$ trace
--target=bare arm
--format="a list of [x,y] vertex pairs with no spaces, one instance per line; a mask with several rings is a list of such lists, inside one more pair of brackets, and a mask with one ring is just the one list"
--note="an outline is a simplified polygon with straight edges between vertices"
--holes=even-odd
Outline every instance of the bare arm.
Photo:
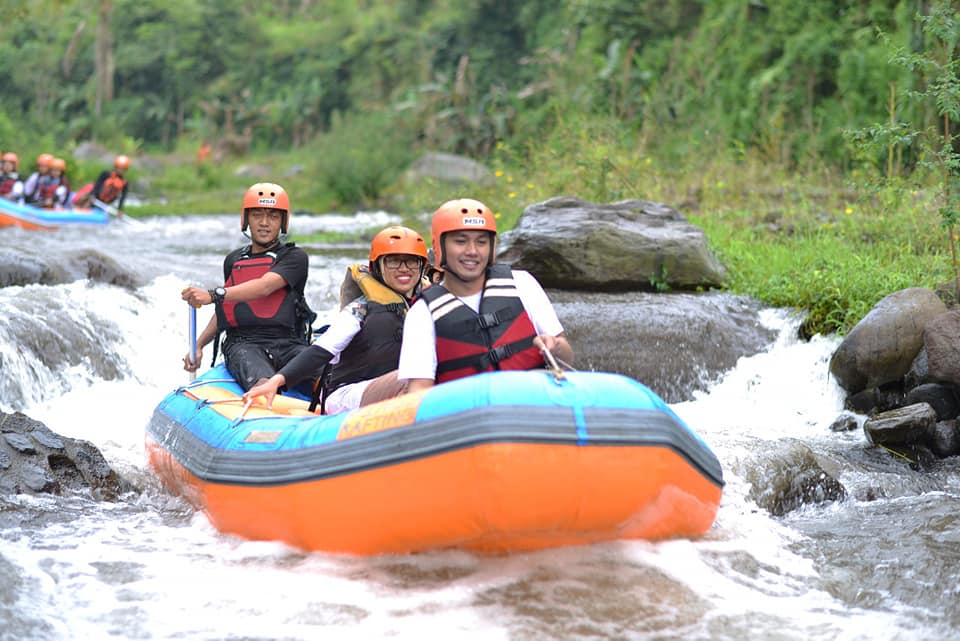
[[542,350],[546,349],[559,361],[572,366],[574,358],[572,347],[567,340],[563,332],[555,336],[547,334],[543,334],[536,337],[533,342],[535,346]]
[[410,393],[429,389],[433,387],[435,383],[432,379],[410,379],[408,382],[407,392]]

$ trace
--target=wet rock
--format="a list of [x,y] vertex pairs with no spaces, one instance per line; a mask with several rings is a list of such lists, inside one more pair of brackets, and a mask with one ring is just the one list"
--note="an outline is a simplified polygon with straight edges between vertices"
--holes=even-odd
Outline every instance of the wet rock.
[[930,379],[926,347],[923,347],[919,352],[912,363],[907,373],[904,377],[904,382],[905,388],[909,390],[925,383],[934,382]]
[[913,388],[907,393],[904,402],[905,406],[923,402],[927,403],[935,410],[938,421],[943,421],[956,418],[960,412],[960,406],[953,386],[939,383],[926,383]]
[[960,430],[956,420],[947,420],[935,423],[930,430],[926,440],[932,451],[939,457],[944,458],[960,454]]
[[848,413],[844,413],[837,417],[829,427],[830,431],[837,432],[853,431],[860,426],[856,416]]
[[879,445],[916,443],[922,441],[937,419],[935,410],[927,403],[919,403],[879,413],[865,421],[863,426],[866,437],[871,444]]
[[661,291],[665,289],[705,289],[722,285],[725,270],[708,248],[704,232],[691,224],[676,210],[664,204],[637,200],[600,204],[569,197],[559,197],[526,207],[514,229],[503,234],[498,259],[533,273],[545,287],[594,291]]
[[63,437],[52,432],[44,425],[19,412],[12,414],[0,413],[0,493],[9,494],[60,494],[88,492],[98,499],[114,500],[121,494],[131,491],[132,487],[111,468],[99,451],[89,442]]
[[93,281],[134,289],[140,285],[140,279],[131,271],[125,268],[110,257],[97,250],[88,248],[50,254],[41,254],[30,248],[25,248],[0,264],[0,287],[13,286],[22,286],[33,284],[54,285],[89,279]]
[[695,391],[704,389],[722,373],[733,368],[739,358],[760,352],[773,342],[777,333],[763,325],[759,318],[759,305],[751,299],[720,293],[690,294],[653,294],[649,293],[611,294],[568,292],[551,289],[548,293],[574,351],[576,369],[617,372],[640,380],[668,402],[691,400]]
[[924,329],[923,340],[924,348],[927,354],[928,368],[930,378],[937,381],[960,385],[960,310],[953,310],[938,316],[927,323]]
[[846,490],[840,482],[823,468],[810,448],[798,442],[788,443],[786,452],[772,453],[760,464],[752,465],[747,479],[752,485],[750,496],[758,505],[775,516],[782,516],[805,505],[825,503],[844,499],[847,494]]
[[900,383],[891,383],[878,387],[871,387],[849,396],[845,399],[845,409],[861,414],[873,415],[879,412],[883,412],[902,407],[905,403],[905,393]]
[[933,291],[925,288],[909,288],[886,296],[851,330],[831,357],[830,372],[847,392],[852,394],[867,388],[898,381],[908,372],[924,343],[924,329],[928,322],[946,312],[946,307]]

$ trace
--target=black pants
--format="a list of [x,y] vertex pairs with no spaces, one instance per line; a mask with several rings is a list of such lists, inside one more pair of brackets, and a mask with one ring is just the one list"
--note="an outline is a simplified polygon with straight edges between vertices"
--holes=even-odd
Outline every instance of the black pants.
[[[308,346],[305,341],[292,338],[265,338],[229,336],[223,341],[222,350],[227,368],[242,388],[247,391],[260,380],[270,378]],[[313,373],[294,389],[309,397],[315,381],[323,370]]]

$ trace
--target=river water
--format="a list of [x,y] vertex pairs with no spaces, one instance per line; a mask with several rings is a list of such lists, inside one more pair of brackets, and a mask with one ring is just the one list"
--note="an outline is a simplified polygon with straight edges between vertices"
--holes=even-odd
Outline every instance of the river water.
[[[952,459],[924,472],[866,444],[861,430],[835,434],[827,428],[842,409],[842,393],[826,372],[836,337],[796,340],[799,318],[785,310],[759,310],[755,321],[775,338],[762,350],[686,389],[686,400],[670,404],[718,453],[727,482],[717,521],[708,534],[696,541],[621,542],[491,558],[449,550],[415,555],[357,558],[304,552],[274,543],[245,541],[220,534],[179,499],[164,492],[145,465],[144,428],[160,398],[187,379],[179,363],[186,350],[187,313],[177,293],[188,282],[214,286],[224,253],[241,244],[236,217],[184,217],[44,233],[0,228],[0,256],[9,268],[4,282],[40,282],[0,287],[0,409],[22,411],[61,434],[91,441],[138,491],[112,504],[85,497],[0,497],[0,641],[98,639],[271,641],[361,639],[464,639],[468,640],[665,639],[887,640],[960,638],[960,466]],[[356,247],[312,247],[308,299],[322,317],[333,311],[345,266],[359,255]],[[842,483],[848,494],[842,501],[810,502],[773,517],[795,478],[828,473]],[[294,218],[298,230],[377,228],[391,219],[382,214]],[[646,352],[646,345],[623,344],[624,354]]]

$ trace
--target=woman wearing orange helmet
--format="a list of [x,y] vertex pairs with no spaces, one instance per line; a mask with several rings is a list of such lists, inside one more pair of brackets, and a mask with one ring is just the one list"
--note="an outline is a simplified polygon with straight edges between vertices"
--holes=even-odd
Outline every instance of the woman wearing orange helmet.
[[497,231],[495,217],[486,205],[473,199],[459,199],[445,202],[434,214],[431,234],[437,267],[443,271],[442,281],[425,291],[406,317],[397,379],[408,382],[409,392],[426,389],[436,384],[485,371],[535,369],[544,365],[544,352],[548,351],[561,362],[572,363],[573,353],[552,305],[536,278],[524,271],[512,270],[509,265],[495,264]]
[[18,201],[22,198],[24,186],[17,170],[18,166],[18,157],[15,153],[7,151],[0,158],[2,161],[2,171],[0,171],[0,197],[13,201]]
[[198,337],[196,360],[188,353],[183,360],[185,370],[194,372],[199,366],[203,347],[214,341],[213,358],[216,362],[220,332],[224,332],[223,351],[226,367],[245,391],[270,377],[308,347],[310,325],[315,317],[307,306],[304,291],[308,276],[308,257],[305,251],[280,237],[288,228],[291,207],[289,197],[283,187],[272,183],[256,183],[246,190],[241,205],[240,229],[251,240],[250,244],[234,250],[225,257],[223,265],[224,285],[208,290],[198,287],[188,287],[181,292],[181,298],[196,308],[210,304],[215,305],[215,314]]
[[412,300],[426,283],[423,277],[427,256],[426,244],[421,236],[413,230],[402,226],[391,226],[379,232],[372,240],[368,263],[350,265],[341,288],[341,310],[329,327],[312,345],[270,379],[248,391],[244,398],[265,397],[269,408],[280,386],[299,383],[319,368],[330,366],[318,387],[323,399],[322,411],[329,414],[340,413],[403,393],[406,387],[398,382],[396,374],[404,318]]
[[95,183],[86,185],[78,190],[73,196],[71,200],[72,205],[76,207],[88,207],[96,201],[113,206],[118,212],[122,210],[128,190],[128,182],[125,175],[130,166],[130,158],[125,155],[116,155],[113,169],[101,172]]

